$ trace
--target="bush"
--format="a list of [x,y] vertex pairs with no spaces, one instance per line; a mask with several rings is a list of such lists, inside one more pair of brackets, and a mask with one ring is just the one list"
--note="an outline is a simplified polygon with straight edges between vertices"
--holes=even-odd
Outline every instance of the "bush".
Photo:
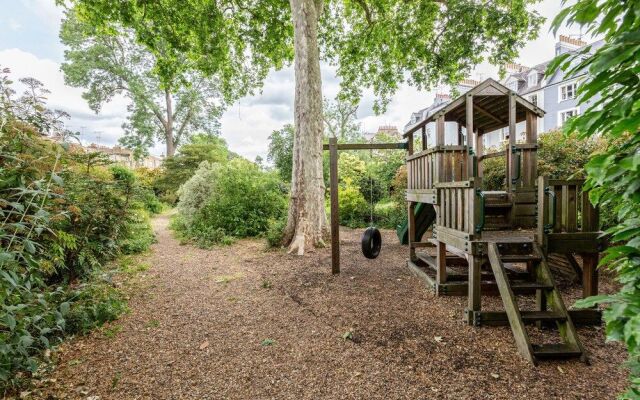
[[339,187],[338,195],[340,219],[340,224],[351,227],[360,227],[365,222],[365,218],[369,213],[369,207],[360,191],[360,188],[353,183],[350,178],[345,178],[344,184]]
[[270,248],[274,248],[279,247],[283,245],[284,231],[286,227],[287,222],[285,218],[281,218],[279,219],[273,219],[269,220],[268,224],[268,228],[265,233],[265,237],[267,241],[267,246]]
[[267,231],[270,220],[280,218],[285,214],[286,208],[285,189],[275,173],[262,171],[254,164],[239,157],[225,164],[203,162],[192,178],[183,185],[179,192],[180,198],[178,205],[180,217],[172,226],[184,237],[191,239],[202,245],[229,242],[228,237],[242,237],[257,236]]
[[[59,343],[66,334],[86,331],[80,327],[96,326],[117,315],[121,310],[110,287],[102,286],[99,290],[94,278],[104,264],[123,252],[143,251],[152,235],[148,220],[141,217],[136,207],[137,186],[134,172],[122,167],[105,168],[108,161],[104,156],[84,153],[42,138],[42,125],[59,136],[69,134],[59,124],[60,119],[44,106],[38,82],[30,79],[26,100],[35,114],[23,118],[21,100],[13,100],[9,78],[0,74],[0,392],[20,383],[20,379],[36,371],[41,351]],[[29,120],[38,120],[38,126],[30,125]],[[95,312],[85,311],[92,306]]]

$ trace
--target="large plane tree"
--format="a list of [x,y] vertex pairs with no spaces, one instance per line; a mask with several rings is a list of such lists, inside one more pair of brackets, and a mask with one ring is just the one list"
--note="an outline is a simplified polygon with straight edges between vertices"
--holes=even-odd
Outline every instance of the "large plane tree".
[[291,195],[285,238],[290,250],[302,255],[309,246],[322,245],[327,231],[327,220],[324,206],[325,190],[322,172],[322,141],[323,133],[322,86],[320,70],[321,59],[335,66],[342,83],[342,95],[347,98],[358,98],[364,88],[371,87],[377,96],[376,111],[382,111],[393,94],[403,82],[425,89],[441,83],[454,83],[465,77],[475,65],[486,59],[498,65],[512,60],[525,42],[536,36],[542,19],[531,7],[537,0],[293,0],[287,2],[272,0],[192,0],[186,3],[173,0],[121,0],[115,8],[111,0],[66,0],[80,9],[82,17],[98,25],[118,23],[134,30],[139,41],[155,52],[162,50],[165,55],[158,63],[158,71],[172,72],[176,60],[190,60],[190,66],[217,77],[226,90],[246,88],[248,76],[259,83],[270,68],[280,68],[293,60],[295,75],[294,121],[295,125]]

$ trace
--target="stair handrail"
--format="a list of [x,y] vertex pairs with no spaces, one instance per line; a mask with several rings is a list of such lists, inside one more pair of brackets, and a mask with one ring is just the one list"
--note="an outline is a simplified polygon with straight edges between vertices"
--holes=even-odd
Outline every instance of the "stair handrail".
[[544,231],[546,234],[551,233],[554,227],[556,223],[557,214],[556,216],[557,199],[555,191],[549,185],[544,189],[544,193],[550,197],[552,201],[551,200],[551,205],[550,209],[551,213],[550,222],[544,225]]
[[475,233],[481,233],[484,228],[485,224],[485,193],[480,189],[476,189],[476,193],[480,198],[480,221],[475,227]]

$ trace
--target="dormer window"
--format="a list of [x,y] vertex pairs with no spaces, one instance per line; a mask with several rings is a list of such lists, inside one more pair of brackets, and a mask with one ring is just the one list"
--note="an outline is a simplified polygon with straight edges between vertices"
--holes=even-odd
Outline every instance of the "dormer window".
[[518,81],[515,80],[508,83],[508,88],[512,90],[513,91],[518,91]]
[[535,71],[534,73],[531,73],[528,77],[528,85],[529,87],[536,86],[538,83],[538,75]]

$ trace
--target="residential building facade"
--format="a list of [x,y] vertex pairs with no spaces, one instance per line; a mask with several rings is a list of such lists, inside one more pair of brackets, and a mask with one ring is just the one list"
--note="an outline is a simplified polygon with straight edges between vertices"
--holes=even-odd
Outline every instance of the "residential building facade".
[[[597,98],[586,104],[578,105],[576,93],[578,87],[586,72],[576,77],[567,78],[564,72],[560,70],[549,76],[544,75],[551,60],[549,60],[531,67],[515,64],[506,65],[508,76],[500,82],[546,112],[545,116],[538,119],[538,132],[542,133],[561,128],[568,119],[585,111]],[[583,50],[588,44],[581,40],[564,35],[560,35],[555,47],[555,56],[567,53]],[[493,132],[489,132],[483,135],[485,149],[501,146],[508,137],[508,129],[503,129]],[[409,125],[421,120],[421,112],[425,116],[429,111],[438,108],[442,102],[442,95],[437,95],[433,104],[429,107],[412,114]],[[524,141],[524,121],[516,125],[517,141]],[[602,40],[589,45],[591,52],[603,45]],[[462,85],[459,90],[462,94],[471,87],[463,90],[466,86]],[[475,81],[466,80],[471,84]]]

